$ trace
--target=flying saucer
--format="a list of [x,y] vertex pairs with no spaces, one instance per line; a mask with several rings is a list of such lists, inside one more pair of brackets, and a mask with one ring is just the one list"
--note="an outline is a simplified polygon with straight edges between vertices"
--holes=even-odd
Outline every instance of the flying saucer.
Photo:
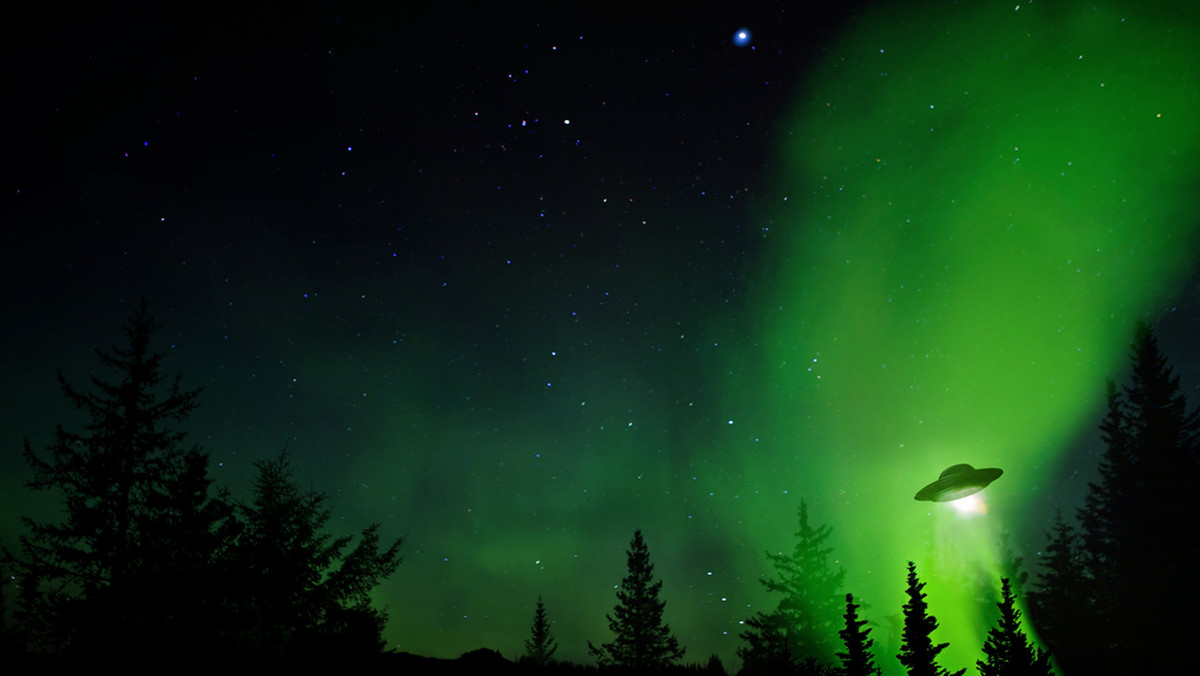
[[998,468],[986,468],[976,469],[968,464],[956,464],[945,469],[937,480],[923,487],[915,496],[915,500],[922,501],[948,502],[968,496],[981,491],[1002,475],[1003,471]]

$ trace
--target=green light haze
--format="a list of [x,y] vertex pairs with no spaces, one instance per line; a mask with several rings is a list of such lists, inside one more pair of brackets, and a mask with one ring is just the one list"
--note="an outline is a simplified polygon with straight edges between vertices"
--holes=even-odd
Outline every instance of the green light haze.
[[[905,560],[914,560],[942,629],[934,639],[951,642],[942,662],[949,670],[973,666],[995,611],[978,612],[974,574],[982,571],[998,589],[998,533],[1025,521],[1023,510],[1057,468],[1056,457],[1080,430],[1094,425],[1104,381],[1120,374],[1135,320],[1157,317],[1193,263],[1199,108],[1195,48],[1199,39],[1193,10],[1169,9],[1167,4],[1061,3],[967,3],[926,12],[903,9],[865,14],[809,78],[782,130],[786,133],[785,170],[774,187],[769,237],[778,243],[767,264],[778,276],[763,298],[758,333],[767,349],[764,412],[782,445],[792,445],[805,485],[791,487],[815,502],[814,519],[831,524],[850,590],[869,605],[884,668],[899,668],[888,653],[886,616],[900,611]],[[912,494],[952,463],[1002,467],[1006,474],[983,493],[989,513],[964,517],[950,505],[914,502]],[[748,460],[744,472],[757,485],[775,485],[780,467]]]
[[[87,12],[29,22],[13,52],[51,55],[15,72],[24,95],[2,255],[10,279],[0,377],[9,396],[0,429],[0,544],[16,544],[25,516],[53,522],[60,496],[30,491],[22,440],[44,451],[57,425],[78,432],[88,419],[62,396],[55,370],[83,389],[102,371],[92,348],[120,343],[132,302],[144,295],[165,326],[153,349],[167,352],[163,371],[205,391],[181,430],[211,455],[214,481],[247,501],[258,461],[293,452],[298,486],[329,494],[335,537],[379,521],[383,540],[404,536],[401,568],[375,590],[389,648],[448,659],[483,646],[519,657],[540,596],[564,659],[591,664],[587,643],[605,643],[631,536],[642,530],[667,605],[663,617],[695,663],[715,652],[733,672],[744,620],[779,603],[758,580],[776,576],[765,553],[791,550],[801,499],[814,526],[826,526],[885,673],[895,674],[907,560],[916,562],[951,670],[973,667],[995,615],[998,592],[997,537],[1007,528],[1030,568],[1052,504],[1096,465],[1067,451],[1101,421],[1105,378],[1120,378],[1136,320],[1158,318],[1195,266],[1200,117],[1198,2],[882,1],[870,3],[764,3],[717,14],[652,3],[632,14],[565,2],[562,16],[438,3],[354,3],[354,11],[317,6],[275,18],[253,2],[203,19],[168,3],[155,13]],[[971,515],[912,496],[957,462],[1005,470],[980,496],[988,512]],[[744,24],[755,42],[739,50],[730,35]]]

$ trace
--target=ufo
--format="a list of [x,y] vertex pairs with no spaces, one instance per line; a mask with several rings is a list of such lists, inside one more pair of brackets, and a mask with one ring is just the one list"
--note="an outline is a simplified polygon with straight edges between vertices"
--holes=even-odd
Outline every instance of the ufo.
[[915,500],[922,501],[947,502],[957,500],[981,491],[1002,475],[1003,471],[998,468],[986,468],[976,469],[968,464],[956,464],[945,469],[937,480],[923,487],[915,496]]

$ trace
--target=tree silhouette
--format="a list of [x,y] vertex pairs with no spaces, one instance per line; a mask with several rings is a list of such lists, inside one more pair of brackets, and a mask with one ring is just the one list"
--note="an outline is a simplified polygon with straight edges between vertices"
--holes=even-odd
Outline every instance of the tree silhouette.
[[749,628],[738,636],[747,644],[738,648],[736,653],[743,661],[742,674],[782,674],[797,671],[800,667],[800,658],[794,654],[789,643],[787,632],[782,623],[782,617],[777,614],[767,614],[759,612],[743,622]]
[[333,538],[322,530],[331,515],[325,494],[301,491],[292,480],[293,471],[286,451],[274,460],[255,463],[259,473],[253,485],[253,501],[238,508],[245,525],[238,547],[244,609],[243,650],[260,659],[279,660],[286,658],[328,657],[336,653],[368,655],[380,652],[384,645],[380,636],[387,614],[370,606],[369,592],[397,569],[401,560],[398,552],[403,540],[397,539],[384,551],[379,548],[378,523],[364,529],[355,548],[344,556],[342,552],[353,539],[349,536]]
[[226,488],[217,490],[215,496],[208,496],[212,481],[208,474],[208,456],[190,452],[183,457],[179,475],[170,495],[155,495],[149,502],[160,516],[143,529],[140,546],[142,553],[137,572],[142,594],[135,606],[139,608],[153,607],[156,595],[170,589],[168,616],[146,624],[140,631],[146,646],[142,656],[149,659],[192,653],[213,654],[213,645],[224,644],[234,605],[228,595],[235,569],[234,548],[242,527],[234,515],[235,508]]
[[599,665],[638,669],[656,669],[670,665],[683,656],[685,652],[662,619],[665,602],[658,598],[663,582],[653,582],[653,569],[642,533],[637,530],[627,553],[627,574],[616,593],[618,601],[613,614],[606,616],[611,630],[616,638],[598,648],[588,641],[589,653],[596,657]]
[[977,666],[981,676],[1051,676],[1052,672],[1048,653],[1032,645],[1020,626],[1021,611],[1016,608],[1014,594],[1008,578],[1002,578],[1001,601],[997,603],[1000,614],[997,625],[990,630],[982,650],[986,660],[977,660]]
[[531,627],[531,637],[524,642],[526,650],[526,659],[539,668],[550,664],[557,649],[557,645],[552,633],[541,596],[539,595]]
[[1177,377],[1167,363],[1149,326],[1143,323],[1137,327],[1131,349],[1132,370],[1128,384],[1119,391],[1110,382],[1107,394],[1108,409],[1100,427],[1105,448],[1098,482],[1091,483],[1079,516],[1082,534],[1081,552],[1085,577],[1089,582],[1089,615],[1090,651],[1102,668],[1129,671],[1183,671],[1189,666],[1178,646],[1187,644],[1200,628],[1200,620],[1189,613],[1167,624],[1154,619],[1178,615],[1175,609],[1200,604],[1200,595],[1189,560],[1200,544],[1200,520],[1165,518],[1170,514],[1194,515],[1200,508],[1198,449],[1200,427],[1196,412],[1189,413]]
[[0,660],[9,661],[17,651],[14,637],[8,625],[8,606],[6,592],[6,588],[10,582],[10,576],[2,565],[0,567]]
[[1010,532],[1006,529],[1001,531],[999,535],[998,550],[1000,557],[1000,568],[1004,576],[1009,579],[1016,594],[1021,595],[1027,583],[1029,575],[1024,566],[1024,557],[1016,554],[1012,547]]
[[797,665],[809,659],[822,663],[831,663],[836,657],[836,642],[833,638],[841,625],[842,602],[841,592],[845,570],[832,568],[832,549],[824,545],[832,530],[829,526],[813,527],[809,522],[807,504],[802,500],[798,510],[799,529],[795,534],[795,543],[790,553],[766,553],[778,577],[761,581],[768,591],[782,595],[776,608],[770,613],[759,612],[745,622],[748,629],[740,635],[747,645],[738,649],[738,654],[750,668],[777,669],[782,665]]
[[16,586],[15,630],[7,633],[27,650],[90,660],[116,660],[138,666],[188,654],[193,663],[241,656],[260,658],[369,655],[382,650],[381,629],[386,616],[369,605],[370,589],[397,568],[399,540],[381,552],[376,525],[366,528],[354,549],[343,555],[352,537],[332,539],[320,531],[329,517],[322,494],[301,494],[292,483],[286,456],[260,465],[252,503],[236,506],[223,489],[212,496],[207,453],[183,446],[184,435],[173,428],[193,410],[199,390],[183,391],[178,377],[168,384],[161,372],[162,355],[150,351],[151,335],[159,327],[143,301],[125,328],[128,346],[96,351],[102,363],[117,374],[111,381],[93,376],[94,393],[79,391],[58,374],[66,397],[91,419],[81,433],[57,428],[46,458],[33,451],[27,440],[23,448],[34,475],[27,487],[61,493],[64,520],[47,524],[26,518],[18,556],[4,548],[1,568],[8,570]]
[[1089,599],[1089,585],[1080,556],[1080,541],[1077,531],[1063,518],[1061,510],[1056,510],[1054,520],[1036,583],[1028,595],[1031,617],[1041,637],[1050,647],[1058,660],[1068,668],[1078,666],[1081,660],[1087,663],[1089,651],[1089,619],[1093,613]]
[[[907,585],[906,593],[909,599],[903,606],[904,623],[901,648],[898,658],[907,670],[910,676],[945,676],[950,673],[936,663],[936,657],[949,643],[933,645],[931,634],[938,626],[936,617],[928,613],[928,608],[925,601],[926,595],[923,591],[925,584],[918,579],[914,563],[910,561],[908,565]],[[966,669],[954,672],[954,676],[962,676]]]
[[703,668],[698,670],[701,673],[713,676],[726,676],[727,674],[726,670],[718,655],[714,653],[710,655],[709,659],[705,664]]
[[852,594],[847,593],[845,597],[846,603],[846,610],[844,615],[845,627],[838,632],[846,651],[837,653],[842,662],[841,676],[878,676],[882,673],[875,663],[870,649],[874,642],[869,637],[870,629],[866,627],[867,621],[858,619],[859,604],[854,604]]
[[[125,328],[128,346],[96,351],[101,363],[116,374],[112,381],[92,376],[93,393],[78,390],[59,372],[59,381],[65,396],[91,419],[82,432],[71,432],[59,427],[44,459],[25,440],[24,455],[34,474],[28,488],[61,493],[65,519],[59,523],[44,523],[23,517],[28,534],[20,537],[20,555],[3,552],[19,581],[18,614],[27,646],[41,651],[104,654],[119,646],[143,652],[153,646],[136,644],[152,639],[150,633],[178,628],[178,618],[189,610],[175,605],[180,580],[147,573],[162,566],[167,550],[155,546],[156,534],[165,531],[188,510],[189,534],[219,529],[223,510],[208,503],[207,458],[197,447],[182,448],[184,434],[171,428],[192,412],[200,390],[181,390],[179,376],[167,385],[161,368],[162,354],[150,352],[151,336],[159,327],[143,301]],[[213,556],[220,543],[199,538],[175,543],[171,556],[203,561]],[[178,501],[182,493],[192,502],[186,506]]]
[[1127,506],[1134,499],[1133,440],[1126,417],[1125,405],[1115,384],[1110,381],[1106,384],[1107,412],[1100,426],[1105,449],[1099,467],[1100,481],[1089,483],[1084,506],[1076,512],[1081,525],[1079,554],[1084,572],[1096,587],[1090,605],[1098,617],[1111,615],[1116,607],[1115,587],[1126,574],[1121,568],[1129,563],[1120,551],[1130,528]]

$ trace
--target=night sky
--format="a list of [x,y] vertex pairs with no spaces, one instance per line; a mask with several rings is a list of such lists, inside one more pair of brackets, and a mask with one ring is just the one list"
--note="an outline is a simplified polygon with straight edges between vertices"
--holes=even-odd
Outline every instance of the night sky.
[[[36,9],[8,26],[5,45],[9,130],[2,217],[4,351],[0,352],[0,538],[12,546],[23,514],[51,518],[53,503],[24,489],[23,437],[42,448],[58,424],[83,424],[57,387],[56,368],[79,387],[100,367],[91,348],[122,343],[121,328],[144,296],[165,327],[157,336],[166,371],[205,391],[184,430],[212,456],[212,476],[245,500],[257,460],[292,452],[300,484],[329,494],[338,534],[379,521],[383,537],[405,537],[403,565],[375,594],[392,616],[384,636],[394,649],[448,658],[482,646],[519,656],[540,593],[565,658],[587,662],[586,641],[603,642],[633,530],[643,529],[667,603],[665,618],[695,661],[716,653],[732,667],[741,620],[774,606],[757,580],[770,572],[764,552],[790,549],[802,498],[814,523],[832,526],[834,552],[875,633],[880,665],[896,669],[889,620],[903,604],[904,561],[916,560],[953,669],[973,664],[992,618],[975,613],[966,579],[995,577],[1000,532],[1032,563],[1055,504],[1072,509],[1094,472],[1105,379],[1122,377],[1135,322],[1152,321],[1193,405],[1200,402],[1200,288],[1196,273],[1200,126],[1200,14],[1188,3],[804,3],[627,11],[609,4],[567,13],[397,4],[238,3],[232,8]],[[974,514],[911,499],[948,464],[1005,468]]]

